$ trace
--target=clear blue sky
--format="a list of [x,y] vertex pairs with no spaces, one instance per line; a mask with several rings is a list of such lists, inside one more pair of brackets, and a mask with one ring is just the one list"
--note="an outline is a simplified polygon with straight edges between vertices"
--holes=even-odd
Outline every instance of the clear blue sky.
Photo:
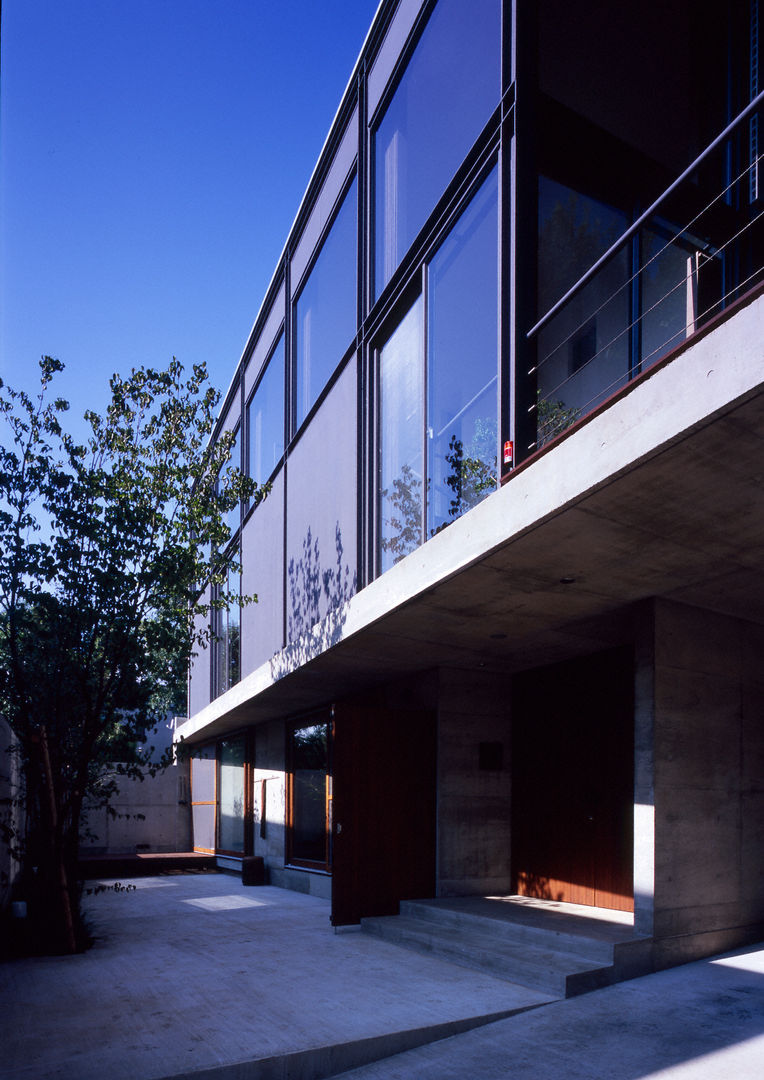
[[33,387],[40,354],[56,355],[67,366],[58,391],[71,400],[73,413],[105,406],[110,373],[145,364],[162,367],[174,354],[187,366],[204,359],[218,389],[226,390],[378,3],[375,0],[54,0],[3,0],[0,117],[0,193],[1,199],[0,376],[11,385]]

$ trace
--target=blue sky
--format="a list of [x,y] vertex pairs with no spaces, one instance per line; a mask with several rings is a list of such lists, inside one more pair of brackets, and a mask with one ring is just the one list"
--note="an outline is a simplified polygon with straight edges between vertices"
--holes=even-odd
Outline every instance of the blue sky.
[[56,355],[67,366],[58,390],[72,402],[73,416],[106,403],[110,373],[141,365],[163,366],[174,354],[187,366],[204,359],[218,389],[226,390],[378,3],[373,0],[117,0],[3,0],[0,124],[0,257],[0,376],[11,385],[33,387],[40,354]]

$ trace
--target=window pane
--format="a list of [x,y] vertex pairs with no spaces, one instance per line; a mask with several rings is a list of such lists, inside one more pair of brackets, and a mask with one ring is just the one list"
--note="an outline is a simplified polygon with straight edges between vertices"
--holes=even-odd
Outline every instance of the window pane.
[[353,181],[296,305],[296,421],[298,426],[310,410],[348,348],[356,332],[357,312],[356,281],[357,243],[357,206],[356,185]]
[[244,852],[245,806],[245,740],[241,738],[222,741],[219,750],[219,823],[218,847],[223,851]]
[[266,482],[282,458],[284,450],[284,340],[282,334],[247,409],[248,441],[248,475],[260,485]]
[[667,234],[646,228],[641,231],[641,265],[645,268],[640,276],[642,317],[641,324],[641,346],[640,355],[643,369],[651,366],[668,351],[681,343],[694,329],[698,314],[697,293],[698,273],[696,251],[678,241],[669,244]]
[[[628,380],[630,361],[629,334],[630,314],[630,250],[628,244],[602,267],[600,271],[538,334],[538,446],[543,444],[600,403]],[[539,234],[538,279],[539,314],[546,312],[623,232],[629,223],[626,214],[549,179],[541,178],[539,193]]]
[[[241,469],[241,424],[236,429],[235,438],[231,452],[231,456],[228,462],[223,468],[223,475],[229,470]],[[240,503],[238,504],[225,515],[225,522],[229,529],[232,536],[240,526],[241,514]]]
[[[240,679],[240,606],[238,602],[232,602],[227,613],[226,622],[226,640],[227,672],[226,689],[236,684]],[[228,579],[228,588],[239,596],[241,589],[241,578],[239,573],[235,574],[229,570]]]
[[[216,637],[212,644],[213,684],[213,697],[223,693],[240,680],[240,604],[234,600],[229,607],[216,610],[213,614],[213,624],[215,628]],[[240,595],[241,590],[241,575],[229,569],[227,576],[227,591]]]
[[423,328],[422,324],[423,304],[420,296],[381,350],[379,360],[380,402],[380,442],[378,487],[380,559],[380,568],[383,572],[422,543],[422,501],[424,400]]
[[441,0],[435,9],[374,136],[375,188],[375,295],[379,295],[500,100],[501,0],[482,0],[478,5],[469,0]]
[[291,858],[299,860],[327,864],[327,811],[328,727],[325,723],[297,729],[292,733],[292,781]]
[[430,265],[428,279],[428,443],[429,450],[428,535],[432,535],[497,488],[498,273],[498,198],[497,171],[493,171],[462,215]]

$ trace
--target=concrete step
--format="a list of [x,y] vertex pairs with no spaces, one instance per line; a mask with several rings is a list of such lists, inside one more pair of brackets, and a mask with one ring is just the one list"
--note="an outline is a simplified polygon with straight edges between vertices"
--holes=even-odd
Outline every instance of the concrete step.
[[399,914],[433,924],[458,930],[473,930],[491,933],[497,942],[522,943],[549,951],[583,959],[591,963],[609,965],[613,963],[613,946],[617,941],[627,939],[631,936],[631,929],[624,932],[619,928],[607,928],[602,936],[555,929],[548,923],[537,925],[507,917],[506,907],[492,908],[497,914],[491,914],[492,909],[489,904],[479,911],[467,911],[441,903],[426,901],[401,901]]
[[475,925],[474,919],[468,919],[461,926],[406,914],[362,919],[362,929],[392,943],[424,953],[433,954],[463,966],[488,972],[494,976],[538,990],[560,998],[599,988],[613,981],[612,946],[609,963],[602,963],[600,958],[583,956],[540,946],[521,939],[513,941],[505,932],[496,934],[492,925],[484,926],[488,920],[480,920],[482,928]]

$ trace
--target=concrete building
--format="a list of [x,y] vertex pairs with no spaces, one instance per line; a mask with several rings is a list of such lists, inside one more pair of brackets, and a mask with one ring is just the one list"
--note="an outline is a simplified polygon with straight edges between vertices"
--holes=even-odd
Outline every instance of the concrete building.
[[195,659],[189,679],[189,719],[179,732],[191,747],[194,844],[235,869],[246,854],[263,856],[271,883],[330,897],[335,926],[398,913],[402,901],[516,896],[516,910],[573,904],[621,921],[624,943],[604,979],[679,962],[764,937],[764,263],[759,176],[758,0],[731,5],[542,0],[382,0],[224,401],[217,433],[235,430],[242,467],[271,493],[232,519],[231,550],[241,554],[241,588],[260,600],[219,620],[217,645]]

